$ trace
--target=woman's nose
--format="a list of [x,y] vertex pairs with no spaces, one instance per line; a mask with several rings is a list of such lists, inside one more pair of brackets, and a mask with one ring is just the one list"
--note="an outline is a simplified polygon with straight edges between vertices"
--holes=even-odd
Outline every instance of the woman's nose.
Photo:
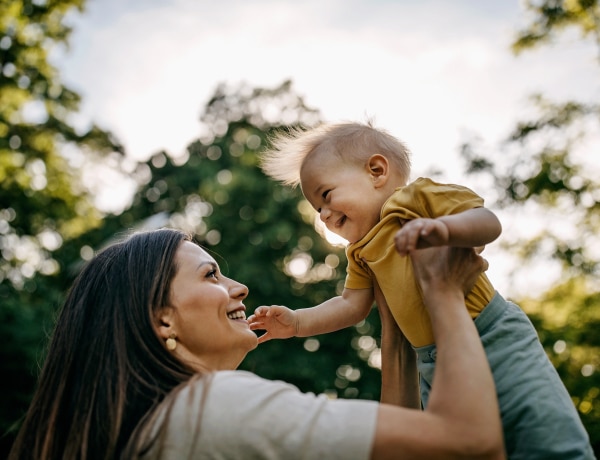
[[239,299],[243,299],[247,297],[249,292],[249,290],[246,285],[240,283],[234,280],[231,280],[232,284],[229,291],[232,298]]

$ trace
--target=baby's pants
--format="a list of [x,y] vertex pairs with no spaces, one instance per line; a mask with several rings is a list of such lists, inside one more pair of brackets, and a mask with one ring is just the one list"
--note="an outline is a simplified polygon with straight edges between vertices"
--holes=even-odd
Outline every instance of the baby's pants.
[[[588,436],[571,399],[558,374],[546,354],[540,342],[536,331],[526,314],[516,304],[506,301],[497,292],[492,300],[475,320],[494,377],[502,419],[507,455],[510,460],[572,460],[595,459]],[[433,379],[436,355],[435,345],[416,348],[422,404],[426,406]]]

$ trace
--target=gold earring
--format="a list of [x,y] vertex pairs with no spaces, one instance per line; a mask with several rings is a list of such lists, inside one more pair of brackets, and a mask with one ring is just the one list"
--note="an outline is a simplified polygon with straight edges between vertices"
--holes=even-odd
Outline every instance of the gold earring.
[[169,351],[173,351],[176,349],[177,345],[177,343],[175,339],[176,336],[173,332],[166,341],[166,346]]

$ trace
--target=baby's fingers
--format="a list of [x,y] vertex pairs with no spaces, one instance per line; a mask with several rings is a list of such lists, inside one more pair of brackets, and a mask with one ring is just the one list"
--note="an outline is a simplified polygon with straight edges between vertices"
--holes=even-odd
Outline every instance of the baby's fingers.
[[417,242],[419,238],[419,234],[421,227],[415,229],[413,225],[411,228],[405,228],[399,231],[395,236],[394,240],[397,251],[402,255],[408,255],[412,250],[416,248]]
[[259,317],[266,317],[271,315],[271,308],[267,306],[260,306],[255,309],[255,310],[251,318],[254,317],[258,318]]
[[248,319],[249,326],[251,330],[262,329],[266,328],[265,327],[265,323],[251,316]]
[[269,332],[266,332],[266,333],[258,337],[258,344],[261,344],[267,341],[271,340],[271,338]]

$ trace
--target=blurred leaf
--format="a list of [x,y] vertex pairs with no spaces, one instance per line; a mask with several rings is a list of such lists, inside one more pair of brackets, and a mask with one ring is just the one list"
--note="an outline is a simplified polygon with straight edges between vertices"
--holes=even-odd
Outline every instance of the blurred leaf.
[[[521,267],[515,267],[514,276],[524,276],[534,266],[547,271],[551,263],[557,265],[562,272],[560,282],[536,299],[522,299],[518,301],[534,322],[543,344],[571,395],[589,433],[597,456],[600,456],[600,320],[600,287],[598,280],[600,265],[600,185],[597,160],[600,143],[600,103],[591,100],[554,102],[537,93],[531,99],[535,114],[524,120],[519,120],[496,155],[478,153],[482,149],[478,140],[467,141],[461,150],[469,173],[485,175],[492,180],[499,195],[494,205],[509,211],[523,210],[522,216],[539,216],[548,224],[527,238],[511,235],[502,236],[507,250],[521,258]],[[549,43],[568,28],[577,28],[584,38],[592,37],[596,46],[600,44],[600,10],[596,0],[543,0],[524,3],[530,21],[513,44],[513,50],[519,52]],[[520,226],[525,227],[529,224],[521,218]]]

